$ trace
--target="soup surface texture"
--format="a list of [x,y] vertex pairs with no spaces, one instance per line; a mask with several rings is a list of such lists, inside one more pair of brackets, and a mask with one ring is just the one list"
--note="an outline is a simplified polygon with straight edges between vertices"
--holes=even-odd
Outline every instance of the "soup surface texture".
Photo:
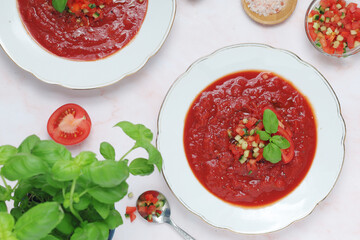
[[[184,147],[188,162],[195,176],[206,189],[219,198],[230,203],[247,207],[258,207],[270,204],[284,197],[296,188],[304,178],[310,168],[315,154],[317,138],[315,118],[310,105],[306,98],[290,83],[274,73],[255,71],[245,71],[232,74],[219,79],[210,85],[199,94],[191,105],[185,120],[184,137]],[[254,149],[247,160],[239,158],[238,150],[242,151],[238,141],[234,146],[234,137],[239,131],[239,123],[242,127],[245,121],[256,119],[259,127],[262,123],[263,113],[266,108],[273,109],[278,116],[279,124],[279,129],[285,129],[289,134],[285,134],[293,145],[293,156],[287,164],[284,159],[275,164],[268,161],[255,151],[262,152],[261,146],[256,144],[251,147],[246,144],[245,149]],[[259,138],[256,129],[244,138]],[[270,142],[261,141],[263,145]]]
[[[118,51],[131,41],[140,29],[146,14],[148,4],[148,0],[141,1],[137,0],[105,1],[109,3],[99,6],[94,4],[85,7],[90,9],[78,10],[79,14],[75,16],[68,7],[61,13],[55,10],[52,4],[52,0],[18,0],[18,6],[22,20],[27,29],[30,34],[39,44],[50,52],[58,56],[70,59],[88,61],[104,58]],[[92,11],[93,5],[99,11],[89,16],[85,15],[84,12]],[[93,0],[95,2],[101,0]]]

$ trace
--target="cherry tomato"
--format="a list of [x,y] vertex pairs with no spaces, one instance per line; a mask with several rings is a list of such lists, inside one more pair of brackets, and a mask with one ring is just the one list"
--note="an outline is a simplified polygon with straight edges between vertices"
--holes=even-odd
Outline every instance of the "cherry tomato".
[[277,134],[282,136],[288,140],[290,144],[290,147],[286,149],[281,149],[282,155],[282,159],[284,163],[288,163],[289,162],[293,159],[294,155],[294,144],[291,137],[290,136],[286,130],[280,127],[279,126]]
[[78,105],[70,103],[72,104],[66,104],[57,109],[50,117],[48,121],[47,128],[48,133],[53,140],[58,143],[65,145],[72,145],[77,144],[81,142],[87,138],[90,132],[91,126],[91,121],[89,116],[85,110]]

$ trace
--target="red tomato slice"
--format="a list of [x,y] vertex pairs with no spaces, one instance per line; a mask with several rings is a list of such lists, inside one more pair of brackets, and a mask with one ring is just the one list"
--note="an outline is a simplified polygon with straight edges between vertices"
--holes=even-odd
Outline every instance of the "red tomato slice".
[[81,142],[87,138],[90,132],[91,126],[91,121],[89,116],[83,108],[78,105],[74,104],[65,104],[56,110],[50,117],[48,121],[47,128],[48,133],[53,140],[58,143],[65,145],[73,145]]
[[286,130],[280,127],[279,126],[277,134],[282,136],[288,140],[290,144],[290,147],[286,149],[281,149],[282,155],[282,159],[284,163],[288,163],[289,162],[293,159],[294,155],[294,144],[291,137],[290,136]]
[[130,216],[130,214],[135,212],[136,211],[136,207],[131,207],[127,206],[126,209],[126,214],[129,214]]
[[132,214],[129,214],[130,220],[132,222],[136,219],[136,215],[134,213],[130,213]]

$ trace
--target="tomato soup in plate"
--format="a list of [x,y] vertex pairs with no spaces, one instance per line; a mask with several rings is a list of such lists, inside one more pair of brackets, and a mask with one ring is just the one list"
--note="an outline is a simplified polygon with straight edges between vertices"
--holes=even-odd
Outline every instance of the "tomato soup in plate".
[[337,98],[330,85],[319,71],[289,51],[260,44],[239,44],[220,49],[200,59],[193,64],[177,79],[168,92],[159,113],[157,145],[163,156],[163,175],[168,185],[180,202],[189,210],[213,226],[245,234],[261,234],[276,231],[306,216],[329,194],[339,175],[344,157],[344,147],[345,127]]
[[66,8],[63,12],[58,12],[52,5],[52,0],[17,0],[20,14],[23,22],[33,39],[44,48],[55,55],[69,59],[87,61],[101,59],[106,57],[118,51],[128,44],[135,36],[139,30],[144,20],[146,13],[148,4],[148,0],[96,0],[92,1],[82,0],[68,0]]

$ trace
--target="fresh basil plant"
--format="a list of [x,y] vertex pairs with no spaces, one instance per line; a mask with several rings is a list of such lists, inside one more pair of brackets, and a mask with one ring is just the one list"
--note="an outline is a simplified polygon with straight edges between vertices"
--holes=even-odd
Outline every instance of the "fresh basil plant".
[[[111,143],[104,142],[100,144],[100,153],[105,160],[99,161],[95,153],[88,151],[81,152],[75,157],[62,145],[49,140],[41,140],[35,135],[28,136],[17,148],[9,145],[0,146],[0,176],[3,182],[3,186],[0,185],[0,240],[57,240],[61,239],[82,240],[104,240],[108,238],[110,228],[114,229],[123,223],[121,215],[115,208],[115,203],[121,200],[128,193],[128,185],[126,181],[130,174],[143,176],[151,174],[156,168],[161,172],[162,158],[160,153],[151,143],[153,136],[152,132],[141,124],[134,124],[124,121],[114,125],[120,128],[131,138],[135,141],[134,146],[116,161],[115,150]],[[126,158],[128,154],[138,148],[144,148],[148,154],[148,158],[137,158],[132,161]],[[14,205],[9,214],[5,201],[14,200]],[[16,185],[12,188],[7,181],[17,181]]]

